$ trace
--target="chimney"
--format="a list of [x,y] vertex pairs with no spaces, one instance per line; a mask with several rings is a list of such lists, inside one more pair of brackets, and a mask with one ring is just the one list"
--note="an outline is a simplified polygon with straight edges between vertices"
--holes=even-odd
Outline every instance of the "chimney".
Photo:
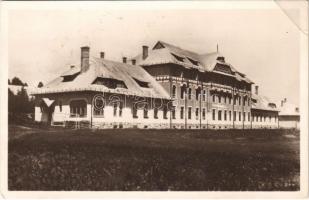
[[81,47],[81,72],[86,72],[89,68],[89,54],[90,48],[87,46],[83,46],[85,47]]
[[283,107],[284,102],[285,101],[281,100],[281,107]]
[[255,94],[258,95],[258,91],[259,87],[257,84],[255,87]]
[[100,52],[100,58],[104,59],[105,53],[104,52]]
[[296,112],[299,112],[299,108],[297,106],[295,109]]
[[132,61],[132,65],[135,65],[136,64],[136,60],[134,59],[130,60]]
[[124,64],[125,63],[127,62],[127,58],[125,57],[122,58]]
[[287,102],[287,98],[284,98],[284,103],[286,103]]
[[147,58],[148,56],[148,46],[144,46],[146,45],[142,46],[143,52],[142,51],[143,55],[142,56],[143,60]]

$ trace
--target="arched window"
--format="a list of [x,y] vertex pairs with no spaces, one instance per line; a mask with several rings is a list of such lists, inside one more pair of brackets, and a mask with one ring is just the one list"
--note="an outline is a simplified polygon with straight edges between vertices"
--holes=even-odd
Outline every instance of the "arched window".
[[172,98],[176,98],[176,86],[174,84],[172,87]]
[[196,98],[197,102],[199,99],[200,94],[201,96],[201,88],[199,86],[196,90],[196,96],[195,94]]
[[93,112],[94,116],[103,117],[104,117],[104,111],[105,103],[103,98],[96,98],[94,102],[93,108]]
[[183,85],[181,88],[181,99],[184,99],[186,92],[186,85]]
[[86,117],[87,115],[87,104],[85,100],[72,100],[70,103],[70,117]]

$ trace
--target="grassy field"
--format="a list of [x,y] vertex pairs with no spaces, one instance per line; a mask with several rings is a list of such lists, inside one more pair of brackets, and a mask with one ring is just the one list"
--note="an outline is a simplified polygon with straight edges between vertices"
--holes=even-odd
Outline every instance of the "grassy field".
[[212,191],[292,191],[299,190],[299,133],[291,131],[273,130],[220,130],[216,131],[208,130],[104,130],[97,131],[87,130],[48,129],[31,128],[16,126],[9,126],[9,190],[89,190],[112,191]]

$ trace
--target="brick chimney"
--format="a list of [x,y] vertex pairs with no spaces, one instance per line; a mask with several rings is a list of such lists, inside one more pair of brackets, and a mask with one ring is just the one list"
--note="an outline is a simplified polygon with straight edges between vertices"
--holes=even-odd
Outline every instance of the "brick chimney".
[[81,47],[81,72],[86,72],[89,68],[89,56],[90,48],[87,46],[83,46],[85,47]]
[[125,63],[127,62],[127,58],[125,57],[122,58],[124,64]]
[[255,94],[258,95],[258,91],[259,87],[257,84],[255,87]]
[[148,56],[148,46],[144,46],[146,45],[142,46],[143,51],[142,52],[142,56],[143,60],[147,58]]
[[100,58],[104,59],[105,53],[104,52],[100,52]]
[[132,65],[135,65],[136,64],[136,60],[134,59],[130,60],[132,61]]

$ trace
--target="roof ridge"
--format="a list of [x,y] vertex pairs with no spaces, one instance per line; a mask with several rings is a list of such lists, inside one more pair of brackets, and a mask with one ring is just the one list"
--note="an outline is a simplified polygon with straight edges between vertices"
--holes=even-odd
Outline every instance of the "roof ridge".
[[165,44],[174,48],[176,48],[182,51],[187,51],[185,52],[192,53],[198,55],[202,55],[194,51],[190,50],[184,49],[181,47],[177,46],[173,44],[172,44],[159,40],[158,42],[162,43],[164,45]]

